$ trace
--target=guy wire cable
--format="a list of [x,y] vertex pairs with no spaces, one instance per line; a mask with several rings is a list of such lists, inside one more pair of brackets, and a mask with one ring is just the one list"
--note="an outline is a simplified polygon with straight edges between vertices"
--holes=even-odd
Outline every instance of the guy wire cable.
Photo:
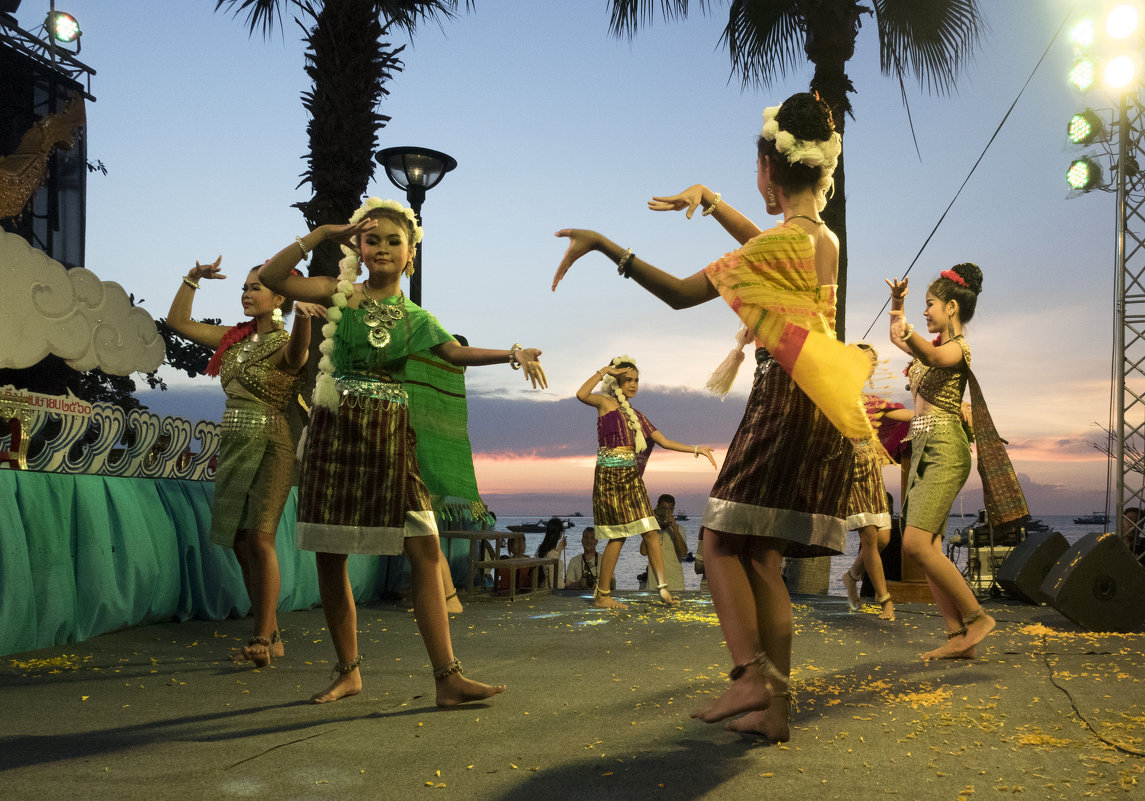
[[[906,277],[917,262],[981,162],[1034,76],[1073,13],[1072,7],[1057,30],[1020,90],[965,179],[944,211],[912,261],[901,277]],[[866,338],[890,302],[888,297],[861,338]]]

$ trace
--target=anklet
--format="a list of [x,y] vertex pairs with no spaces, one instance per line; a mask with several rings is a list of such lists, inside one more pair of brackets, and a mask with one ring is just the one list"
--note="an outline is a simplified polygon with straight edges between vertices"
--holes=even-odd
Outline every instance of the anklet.
[[445,596],[445,600],[447,601],[451,599],[456,598],[458,594],[456,590],[454,592],[450,594]]
[[597,595],[605,597],[610,597],[612,591],[599,590],[599,587],[596,591]]
[[270,644],[277,644],[282,642],[279,631],[276,629],[272,634],[270,640]]
[[334,668],[335,673],[341,675],[345,675],[353,671],[359,667],[362,661],[362,655],[359,655],[356,659],[348,663],[338,662]]
[[770,681],[781,681],[786,683],[787,679],[779,672],[765,652],[760,651],[751,660],[739,665],[735,665],[728,674],[730,680],[735,681],[742,677],[748,668],[753,665],[759,666],[765,677]]
[[252,646],[257,645],[269,648],[272,644],[272,639],[258,636],[254,636],[248,640],[248,646]]
[[863,576],[861,575],[856,576],[853,572],[853,568],[849,568],[846,572],[846,576],[850,578],[853,582],[857,583],[862,580]]
[[884,605],[892,600],[891,594],[889,592],[884,595],[880,597],[875,599],[877,604]]
[[946,636],[947,636],[948,640],[953,639],[957,637],[964,636],[967,632],[967,627],[964,625],[959,629],[952,632],[948,632]]
[[433,669],[434,680],[438,681],[442,680],[455,673],[459,674],[462,673],[462,666],[458,658],[454,658],[443,666]]
[[982,608],[978,606],[978,608],[962,619],[963,627],[963,632],[970,625],[977,621],[982,616],[983,612]]

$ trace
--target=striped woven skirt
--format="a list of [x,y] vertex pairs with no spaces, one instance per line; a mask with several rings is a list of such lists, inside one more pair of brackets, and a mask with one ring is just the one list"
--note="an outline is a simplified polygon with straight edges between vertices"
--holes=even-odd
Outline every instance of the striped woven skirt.
[[404,391],[399,384],[387,384],[377,387],[353,387],[341,394],[341,403],[336,411],[317,405],[313,406],[303,458],[299,494],[299,519],[295,536],[300,549],[330,553],[359,554],[397,554],[403,551],[405,536],[436,535],[437,529],[428,491],[420,476],[416,452],[416,436],[410,425]]
[[907,525],[933,534],[944,535],[951,506],[967,480],[971,469],[971,457],[968,439],[959,417],[953,414],[918,415],[912,420],[910,434],[912,451],[911,466],[902,513]]
[[744,416],[734,436],[703,515],[702,527],[721,532],[786,539],[785,556],[797,558],[841,554],[845,545],[847,506],[852,482],[853,447],[765,350],[758,348],[756,373]]
[[233,548],[235,539],[240,530],[275,532],[291,487],[295,460],[291,434],[285,415],[279,411],[256,401],[242,398],[228,398],[223,417],[218,468],[215,477],[215,488],[210,537],[216,544]]
[[857,530],[873,525],[878,529],[890,529],[891,521],[882,472],[869,440],[852,440],[855,452],[851,489],[846,524],[847,530]]
[[635,454],[630,451],[602,448],[598,452],[597,464],[595,469],[593,492],[593,521],[597,537],[603,539],[621,539],[651,531],[657,531],[659,526],[653,514],[647,492],[639,471]]

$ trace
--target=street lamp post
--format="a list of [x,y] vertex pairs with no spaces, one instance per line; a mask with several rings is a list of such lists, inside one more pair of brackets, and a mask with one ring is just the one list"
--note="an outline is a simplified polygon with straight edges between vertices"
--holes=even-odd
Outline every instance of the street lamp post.
[[[418,224],[422,226],[421,209],[427,191],[438,184],[445,174],[457,166],[456,160],[446,154],[426,148],[414,147],[393,147],[380,150],[375,157],[379,164],[383,166],[390,181],[397,187],[404,190],[408,201],[418,220]],[[421,272],[423,244],[415,252],[414,271],[410,281],[410,298],[416,305],[421,305]]]

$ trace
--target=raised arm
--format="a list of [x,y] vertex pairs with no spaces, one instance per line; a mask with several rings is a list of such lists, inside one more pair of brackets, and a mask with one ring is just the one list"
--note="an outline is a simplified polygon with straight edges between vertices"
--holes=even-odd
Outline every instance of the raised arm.
[[217,349],[228,327],[198,322],[191,319],[194,294],[199,288],[199,281],[203,279],[223,279],[227,277],[220,273],[221,255],[212,263],[203,266],[197,262],[184,278],[173,300],[167,316],[167,323],[176,333],[201,345]]
[[608,405],[610,401],[616,402],[607,396],[592,391],[608,374],[619,375],[622,371],[610,365],[606,365],[588,378],[576,392],[576,398],[584,404],[595,407],[599,410]]
[[437,356],[457,366],[482,366],[507,363],[515,369],[523,369],[525,379],[531,382],[534,388],[547,388],[547,377],[539,359],[542,351],[535,348],[525,348],[515,344],[510,350],[487,349],[461,345],[455,339],[430,348]]
[[658,429],[653,431],[652,438],[655,443],[668,450],[693,454],[697,458],[702,455],[708,458],[714,468],[717,466],[711,448],[701,445],[690,446],[667,438]]
[[686,218],[690,220],[697,208],[702,208],[702,216],[711,216],[741,245],[760,234],[761,230],[756,224],[722,199],[719,193],[713,192],[705,185],[695,185],[676,195],[663,197],[655,196],[648,203],[649,209],[655,211],[673,211],[686,210]]
[[368,218],[354,225],[322,225],[285,247],[269,259],[259,270],[260,281],[277,293],[302,301],[328,305],[337,286],[337,279],[329,276],[312,276],[306,277],[292,274],[292,270],[316,247],[323,242],[329,240],[357,249],[358,235],[376,226],[376,220]]
[[553,290],[575,262],[590,251],[599,251],[618,266],[621,275],[632,279],[645,289],[675,309],[689,308],[716,298],[718,293],[707,279],[702,270],[686,278],[681,279],[660,270],[635,256],[630,249],[626,250],[597,232],[583,229],[562,229],[554,235],[570,239],[569,245],[559,265],[552,284]]
[[283,350],[280,365],[285,372],[296,375],[304,368],[308,360],[311,335],[311,319],[315,317],[325,318],[325,308],[319,304],[300,302],[295,305],[294,313],[295,317],[289,341]]

